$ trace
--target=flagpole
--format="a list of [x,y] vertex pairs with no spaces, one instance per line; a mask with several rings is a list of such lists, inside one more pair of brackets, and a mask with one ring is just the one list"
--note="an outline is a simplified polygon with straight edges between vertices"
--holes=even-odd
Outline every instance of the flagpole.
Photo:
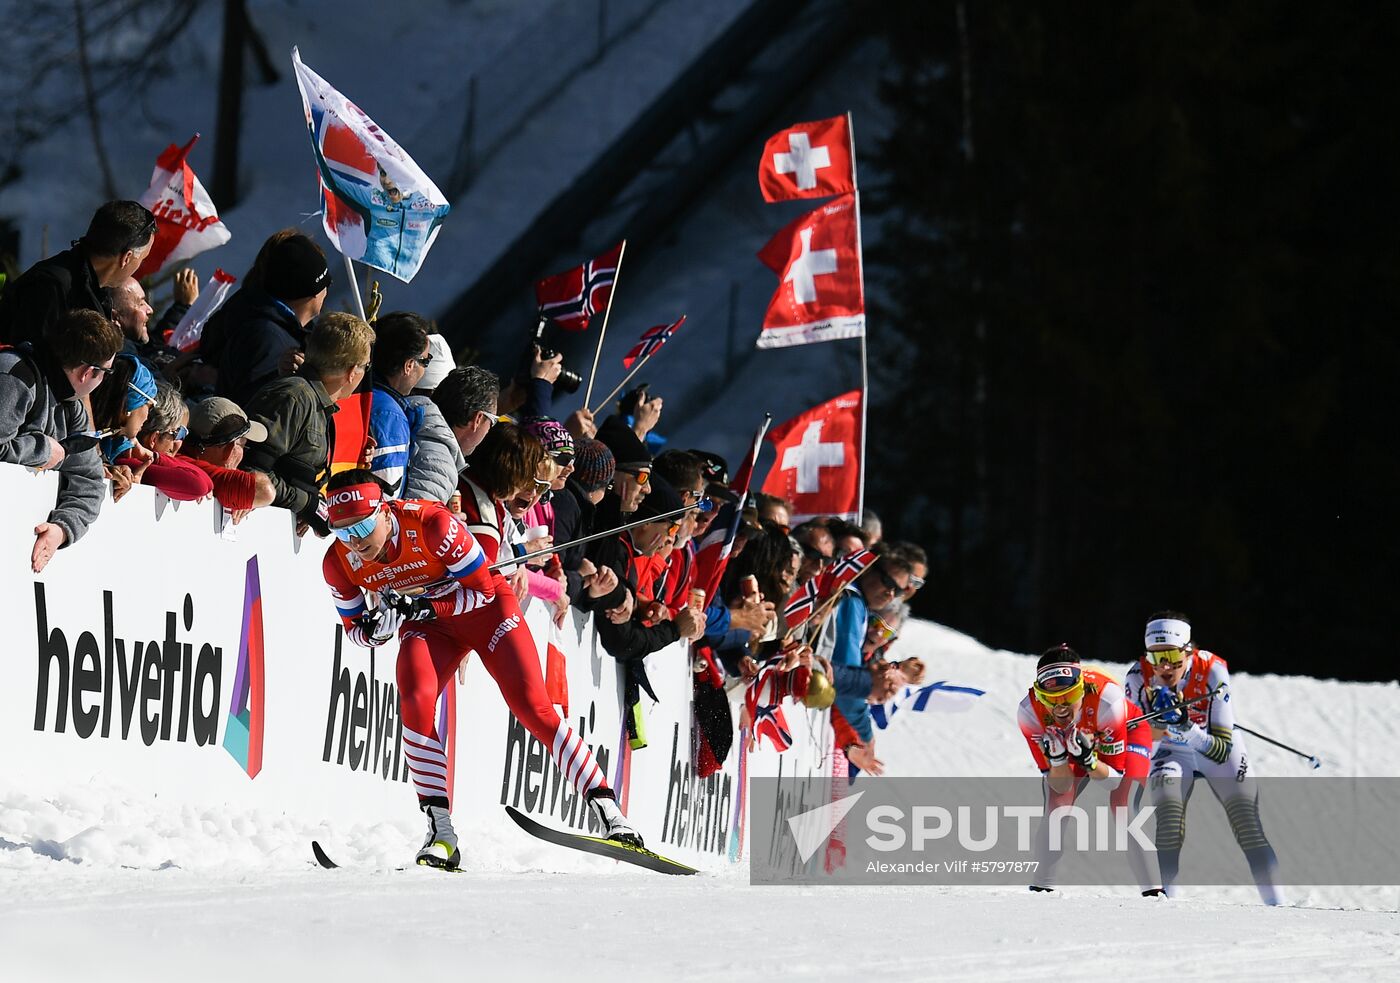
[[351,258],[346,255],[342,254],[345,265],[348,280],[351,287],[355,303],[356,309],[361,320],[365,320],[365,311],[359,287]]
[[[856,524],[861,524],[864,508],[867,422],[868,394],[868,364],[866,328],[863,324],[860,339],[861,391],[861,408],[860,451],[857,514],[854,520]],[[853,119],[852,113],[848,110],[846,114],[848,126],[856,224],[857,246],[862,309],[864,317],[868,318],[865,301],[863,249],[861,226],[860,196],[857,179]]]
[[615,397],[660,348],[656,348],[649,352],[635,363],[632,368],[619,384],[607,396],[600,400],[598,408],[591,411],[595,417]]
[[606,308],[588,384],[583,402],[585,409],[589,405],[600,358],[608,321],[616,294],[616,287],[626,248],[626,240],[623,239],[610,291],[608,304]]

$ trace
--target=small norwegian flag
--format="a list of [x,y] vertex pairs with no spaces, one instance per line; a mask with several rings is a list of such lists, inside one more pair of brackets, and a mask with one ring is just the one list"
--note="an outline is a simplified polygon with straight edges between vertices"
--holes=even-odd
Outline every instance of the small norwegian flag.
[[846,115],[821,120],[795,124],[771,137],[765,145],[758,173],[759,186],[767,202],[823,197],[856,191],[849,123]]
[[872,550],[864,549],[848,554],[821,575],[823,582],[820,592],[823,600],[841,591],[876,560],[876,555]]
[[807,620],[815,609],[819,595],[819,577],[813,577],[796,589],[786,603],[783,611],[785,622],[789,630],[796,628]]
[[172,144],[157,158],[149,187],[139,201],[156,216],[156,233],[150,252],[134,275],[138,278],[151,276],[167,265],[187,260],[200,253],[227,243],[231,237],[229,230],[219,219],[209,195],[187,162],[188,155],[199,138],[198,132],[182,147]]
[[803,665],[785,672],[779,670],[775,664],[761,667],[758,674],[750,683],[745,693],[746,707],[753,722],[754,742],[760,742],[766,736],[775,750],[780,753],[791,747],[792,737],[781,705],[785,699],[799,700],[806,694],[810,681],[811,669]]
[[781,277],[766,312],[757,348],[784,347],[863,336],[865,325],[862,261],[855,195],[844,195],[797,218],[778,233],[758,255],[760,260]]
[[540,314],[549,318],[566,331],[587,331],[592,318],[607,309],[625,245],[625,240],[603,254],[579,266],[536,282],[535,291]]
[[743,509],[747,499],[754,466],[769,422],[765,420],[756,433],[748,454],[729,487],[740,496],[738,502],[726,502],[720,509],[703,539],[696,546],[694,587],[704,590],[707,598],[716,598],[741,522]]
[[640,359],[645,359],[664,345],[686,320],[686,316],[682,315],[678,320],[667,325],[658,325],[648,329],[644,332],[637,344],[632,347],[622,361],[624,369],[630,369],[634,363]]

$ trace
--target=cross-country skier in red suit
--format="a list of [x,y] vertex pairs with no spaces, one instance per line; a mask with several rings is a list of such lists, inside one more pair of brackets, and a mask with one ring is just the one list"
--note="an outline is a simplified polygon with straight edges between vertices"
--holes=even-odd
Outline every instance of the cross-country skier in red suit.
[[[355,469],[339,473],[328,482],[329,521],[336,539],[325,555],[322,571],[333,595],[348,638],[363,647],[376,647],[400,637],[396,675],[404,727],[404,750],[420,806],[428,818],[428,834],[417,858],[418,864],[455,869],[461,861],[446,788],[447,761],[435,721],[436,700],[469,650],[474,650],[496,682],[515,717],[550,750],[555,763],[587,799],[608,838],[641,846],[641,838],[625,819],[603,774],[580,737],[562,720],[546,694],[536,646],[506,579],[487,569],[494,560],[443,504],[430,501],[385,500],[384,488],[369,471]],[[370,609],[363,592],[381,592],[380,604]],[[381,593],[391,589],[388,604]]]

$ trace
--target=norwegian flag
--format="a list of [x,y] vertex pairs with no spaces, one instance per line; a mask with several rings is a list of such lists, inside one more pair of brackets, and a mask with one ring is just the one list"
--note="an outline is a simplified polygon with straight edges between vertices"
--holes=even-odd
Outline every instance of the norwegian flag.
[[549,318],[565,330],[582,332],[588,328],[593,317],[607,310],[625,245],[625,240],[608,251],[582,265],[538,281],[535,287],[536,298],[540,314]]
[[648,329],[644,332],[639,341],[622,359],[623,368],[630,369],[634,363],[641,359],[647,358],[662,347],[687,319],[683,314],[678,320],[667,325],[658,325]]
[[783,229],[757,254],[762,262],[781,277],[777,288],[770,301],[756,347],[763,348],[785,347],[863,336],[865,327],[862,257],[855,195],[846,194],[799,217]]
[[796,628],[808,619],[815,609],[819,596],[819,577],[813,577],[796,589],[786,603],[783,612],[785,622],[789,630]]
[[769,202],[823,197],[856,191],[853,153],[848,116],[843,115],[822,120],[795,124],[769,138],[765,145],[758,172],[758,180],[764,199]]
[[739,469],[730,487],[739,497],[737,502],[726,502],[719,511],[703,539],[699,542],[695,559],[695,577],[692,583],[697,588],[704,589],[706,598],[715,598],[736,539],[748,493],[755,462],[770,420],[766,418],[757,431],[747,457]]
[[139,201],[156,216],[156,232],[151,251],[135,273],[137,279],[153,275],[168,265],[186,260],[200,253],[227,243],[231,237],[229,230],[219,219],[209,195],[187,162],[188,155],[199,138],[198,132],[182,148],[172,143],[157,159],[149,187]]
[[810,681],[810,669],[804,665],[785,672],[779,670],[775,663],[763,667],[747,687],[745,695],[746,707],[753,722],[753,733],[756,743],[767,737],[776,752],[781,753],[791,746],[792,738],[781,703],[786,699],[800,699],[807,691]]
[[861,469],[862,391],[852,390],[797,416],[774,428],[768,438],[776,447],[776,459],[762,486],[763,491],[794,503],[793,522],[799,523],[815,516],[840,516],[854,521],[858,519]]

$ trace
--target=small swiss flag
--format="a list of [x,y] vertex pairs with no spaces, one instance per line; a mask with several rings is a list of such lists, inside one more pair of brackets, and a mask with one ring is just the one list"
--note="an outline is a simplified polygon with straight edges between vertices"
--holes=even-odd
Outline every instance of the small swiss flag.
[[822,120],[795,124],[771,137],[765,145],[758,173],[759,186],[767,202],[824,197],[856,191],[848,118],[843,115]]
[[775,445],[777,456],[761,490],[794,503],[792,520],[795,524],[817,516],[838,516],[853,520],[858,519],[861,469],[861,390],[853,390],[807,411],[772,429],[766,438]]
[[862,336],[865,322],[860,243],[855,196],[846,194],[805,214],[782,229],[758,255],[761,261],[780,276],[778,287],[770,301],[757,344],[759,348],[783,347]]

